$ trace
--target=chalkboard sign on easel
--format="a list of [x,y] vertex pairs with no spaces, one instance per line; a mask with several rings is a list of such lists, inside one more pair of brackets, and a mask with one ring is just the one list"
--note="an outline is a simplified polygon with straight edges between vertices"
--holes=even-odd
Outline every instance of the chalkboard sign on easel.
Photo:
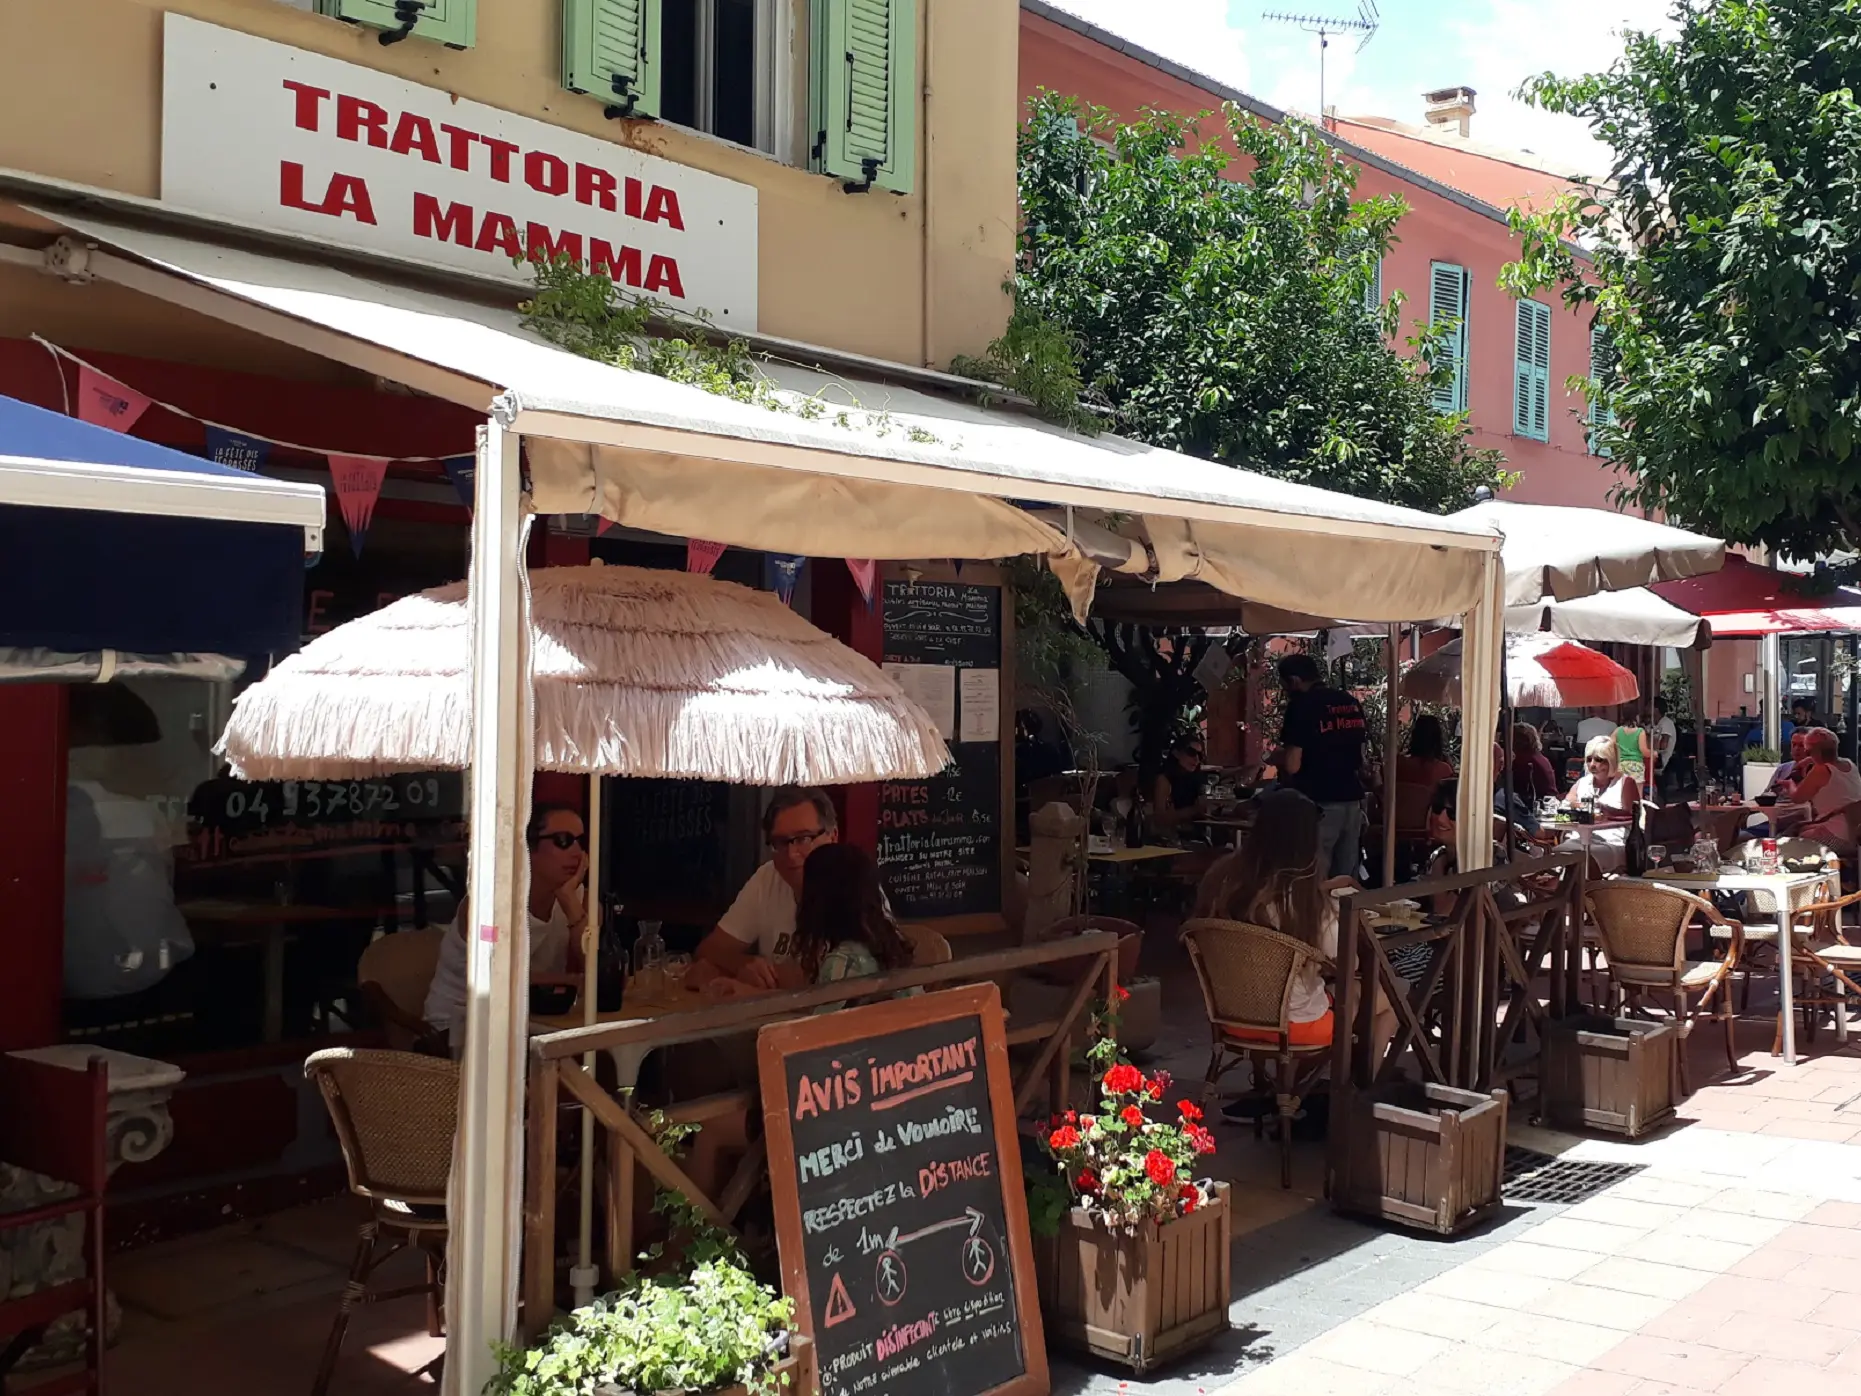
[[1001,729],[1002,587],[976,583],[886,580],[882,590],[882,658],[888,672],[945,724],[953,759],[946,771],[927,779],[884,782],[880,788],[878,857],[893,908],[904,919],[926,919],[1000,912],[1003,871]]
[[785,1293],[797,1300],[798,1324],[814,1341],[821,1396],[1046,1396],[1048,1376],[1034,1280],[999,990],[980,985],[764,1027],[758,1036],[761,1091]]

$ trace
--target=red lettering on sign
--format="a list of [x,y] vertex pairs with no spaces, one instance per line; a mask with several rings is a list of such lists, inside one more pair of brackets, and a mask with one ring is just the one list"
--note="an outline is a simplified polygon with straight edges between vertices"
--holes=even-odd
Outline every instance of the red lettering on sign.
[[600,206],[604,211],[613,212],[617,208],[615,193],[617,182],[615,176],[608,170],[578,162],[575,167],[576,200],[585,205]]
[[578,264],[582,261],[582,236],[568,230],[555,235],[547,225],[532,221],[527,223],[526,240],[530,260],[552,262],[562,257]]
[[306,622],[306,632],[312,634],[320,634],[332,628],[332,623],[327,617],[328,604],[334,599],[335,592],[328,590],[313,590],[310,594]]
[[481,252],[501,251],[512,259],[520,259],[524,253],[514,222],[509,216],[501,213],[487,212],[480,226],[474,247]]
[[518,152],[519,147],[516,143],[489,136],[478,137],[491,151],[490,173],[492,178],[500,182],[509,183],[511,179],[511,157]]
[[628,217],[638,219],[642,216],[643,185],[637,177],[628,177],[624,182],[625,204],[625,212]]
[[547,152],[533,151],[526,152],[524,160],[524,181],[536,191],[554,196],[566,194],[569,187],[569,166],[561,158]]
[[447,123],[441,123],[439,129],[449,137],[449,164],[454,170],[468,171],[470,167],[470,148],[472,143],[481,139],[475,132]]
[[684,297],[681,279],[676,260],[662,255],[653,255],[648,264],[645,281],[645,289],[650,292],[664,290],[669,294],[679,299]]
[[608,275],[613,281],[637,288],[641,283],[641,254],[639,249],[623,245],[617,249],[604,240],[596,238],[590,241],[589,263],[591,271]]
[[684,227],[675,191],[654,185],[648,197],[644,217],[648,222],[662,222],[674,230],[683,231]]
[[336,134],[340,140],[357,141],[365,131],[367,144],[377,148],[385,148],[389,142],[386,127],[388,114],[386,109],[375,103],[345,95],[338,95],[336,100],[337,108]]
[[437,197],[417,191],[413,197],[413,231],[416,236],[452,241],[462,246],[471,246],[473,241],[474,211],[469,205],[449,202],[442,211]]
[[396,153],[405,154],[417,151],[426,162],[440,164],[436,133],[429,119],[416,113],[402,112],[399,117],[388,147]]
[[339,217],[349,213],[359,222],[373,225],[377,222],[365,181],[359,177],[337,173],[332,175],[322,200],[313,203],[305,197],[304,167],[297,162],[283,161],[280,166],[280,204],[284,207]]
[[281,85],[294,92],[294,123],[298,128],[314,132],[318,129],[320,102],[332,95],[328,89],[317,88],[301,82],[286,79]]

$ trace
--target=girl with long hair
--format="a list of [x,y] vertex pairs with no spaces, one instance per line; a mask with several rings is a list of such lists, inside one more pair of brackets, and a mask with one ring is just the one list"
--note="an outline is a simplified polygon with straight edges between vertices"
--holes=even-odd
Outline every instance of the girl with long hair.
[[797,909],[795,954],[807,982],[821,984],[910,967],[913,951],[892,917],[881,886],[877,864],[869,853],[850,844],[830,844],[817,847],[806,859]]

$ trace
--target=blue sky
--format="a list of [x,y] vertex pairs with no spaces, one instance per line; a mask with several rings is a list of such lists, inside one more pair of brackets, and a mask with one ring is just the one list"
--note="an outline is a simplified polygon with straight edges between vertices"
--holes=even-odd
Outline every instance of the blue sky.
[[[1607,163],[1581,122],[1529,109],[1511,97],[1525,76],[1548,69],[1566,75],[1604,68],[1621,52],[1620,30],[1663,28],[1669,0],[1378,0],[1381,28],[1360,53],[1355,36],[1333,37],[1326,66],[1326,101],[1344,115],[1378,115],[1420,125],[1423,91],[1461,83],[1479,91],[1472,131],[1477,141],[1534,151],[1542,156],[1601,174]],[[1293,26],[1262,19],[1267,9],[1351,18],[1358,13],[1358,0],[1052,0],[1056,4],[1144,46],[1281,107],[1312,113],[1318,104],[1318,40]]]

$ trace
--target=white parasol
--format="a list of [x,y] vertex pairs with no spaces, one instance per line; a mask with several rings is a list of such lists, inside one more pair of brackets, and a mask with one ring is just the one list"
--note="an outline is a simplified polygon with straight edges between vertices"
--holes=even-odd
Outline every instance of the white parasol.
[[1502,549],[1507,606],[1530,605],[1547,596],[1561,601],[1714,572],[1724,566],[1725,546],[1722,541],[1628,514],[1604,510],[1487,500],[1449,516],[1455,522],[1492,527],[1504,534]]
[[[1612,706],[1635,699],[1640,691],[1633,673],[1598,651],[1555,635],[1541,632],[1506,637],[1507,699],[1513,707],[1568,707]],[[1458,638],[1413,666],[1401,681],[1401,692],[1406,698],[1452,705],[1461,703],[1461,642]]]

